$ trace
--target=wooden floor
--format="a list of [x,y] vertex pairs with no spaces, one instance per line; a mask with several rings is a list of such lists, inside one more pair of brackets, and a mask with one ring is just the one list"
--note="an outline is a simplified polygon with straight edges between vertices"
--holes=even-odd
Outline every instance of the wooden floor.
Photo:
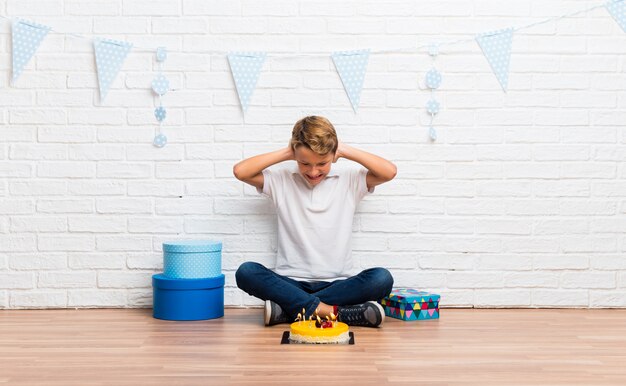
[[96,310],[0,310],[0,384],[81,385],[226,385],[230,384],[307,385],[381,384],[472,385],[626,385],[626,310],[550,310],[540,309],[510,310],[442,309],[439,321],[405,322],[388,318],[381,329],[353,328],[356,344],[340,346],[279,345],[281,337],[288,325],[262,327],[260,309],[227,309],[224,318],[209,321],[175,322],[152,319],[150,309],[100,309]]

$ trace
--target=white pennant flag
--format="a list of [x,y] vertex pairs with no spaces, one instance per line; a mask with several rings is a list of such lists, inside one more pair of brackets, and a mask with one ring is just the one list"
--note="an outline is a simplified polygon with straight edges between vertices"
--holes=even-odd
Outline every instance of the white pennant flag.
[[12,25],[12,81],[13,85],[20,75],[26,65],[35,53],[41,43],[51,28],[47,26],[24,20],[17,20]]
[[506,92],[508,85],[509,66],[510,60],[513,32],[513,28],[510,28],[481,34],[476,36],[476,40],[483,52],[493,71],[503,90]]
[[370,50],[366,49],[367,50],[345,51],[334,52],[331,56],[341,79],[345,90],[351,103],[353,109],[356,113],[360,102],[360,96],[364,81]]
[[247,111],[251,97],[255,88],[263,65],[267,55],[263,52],[233,52],[228,54],[228,58],[232,74],[236,87],[243,112]]
[[125,42],[107,39],[102,39],[96,38],[94,41],[94,48],[100,94],[100,101],[103,102],[111,85],[115,79],[124,61],[133,44]]
[[605,4],[606,9],[625,32],[626,32],[626,3],[622,0],[615,0],[609,1]]

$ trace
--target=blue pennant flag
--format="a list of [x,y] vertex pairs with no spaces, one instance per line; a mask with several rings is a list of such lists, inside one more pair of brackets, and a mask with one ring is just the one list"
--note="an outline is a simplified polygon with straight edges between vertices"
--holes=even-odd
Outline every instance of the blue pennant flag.
[[483,52],[493,71],[503,90],[506,92],[508,85],[508,78],[513,32],[513,28],[510,28],[481,34],[476,36],[476,40]]
[[615,0],[609,1],[605,4],[607,10],[623,30],[626,32],[626,3],[622,0]]
[[356,112],[360,102],[360,96],[364,81],[370,50],[366,49],[367,50],[345,51],[334,52],[331,56],[349,99],[352,105],[354,112]]
[[29,21],[19,20],[12,24],[12,83],[15,83],[24,68],[34,54],[45,37],[52,28]]
[[117,75],[124,61],[133,44],[125,42],[107,39],[100,39],[98,38],[94,40],[94,48],[100,94],[100,102],[104,101],[110,87]]
[[255,88],[266,57],[265,52],[233,52],[228,54],[228,58],[232,74],[236,87],[243,112],[247,111],[251,97]]

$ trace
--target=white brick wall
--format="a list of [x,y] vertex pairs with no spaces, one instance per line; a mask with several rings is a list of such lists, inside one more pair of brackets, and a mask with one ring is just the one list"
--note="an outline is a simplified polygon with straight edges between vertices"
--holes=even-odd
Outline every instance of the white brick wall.
[[[253,1],[155,0],[150,1],[0,0],[0,15],[30,19],[53,27],[56,31],[129,40],[139,47],[168,46],[169,56],[164,68],[174,90],[164,97],[169,144],[161,150],[151,146],[155,125],[153,110],[156,102],[148,88],[156,70],[152,52],[131,51],[104,104],[99,102],[91,42],[50,33],[14,87],[10,87],[10,23],[0,20],[0,308],[93,307],[149,307],[151,303],[150,275],[162,269],[161,242],[172,239],[212,238],[224,241],[223,269],[226,276],[225,301],[228,306],[259,305],[259,301],[236,289],[233,272],[245,260],[272,265],[276,247],[275,220],[270,204],[232,176],[232,164],[243,158],[286,145],[293,122],[307,114],[329,116],[344,141],[387,157],[399,165],[398,177],[362,202],[354,222],[353,254],[362,267],[385,266],[393,272],[397,286],[409,286],[440,292],[445,306],[504,307],[626,307],[626,58],[626,35],[603,8],[515,33],[508,93],[503,93],[476,43],[469,42],[443,48],[436,64],[443,74],[443,86],[437,94],[443,109],[435,121],[440,139],[430,144],[424,105],[430,94],[419,86],[432,61],[423,51],[371,55],[359,112],[354,115],[331,60],[325,56],[285,57],[271,53],[298,52],[330,54],[332,50],[401,48],[466,38],[487,30],[522,25],[582,9],[599,2],[521,0],[510,4],[496,1]],[[270,53],[244,121],[224,52],[251,49]]]

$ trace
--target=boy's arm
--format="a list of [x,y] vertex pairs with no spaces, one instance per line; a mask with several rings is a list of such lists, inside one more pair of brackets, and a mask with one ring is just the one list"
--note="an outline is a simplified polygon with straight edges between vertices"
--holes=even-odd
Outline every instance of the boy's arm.
[[357,162],[368,169],[366,180],[368,190],[376,186],[391,180],[396,176],[397,168],[393,163],[383,158],[373,154],[344,144],[340,142],[335,157],[335,161],[341,157]]
[[267,153],[255,156],[245,159],[234,165],[233,172],[236,178],[257,188],[262,190],[264,183],[263,170],[275,164],[285,161],[294,159],[293,151],[290,146],[282,149]]

